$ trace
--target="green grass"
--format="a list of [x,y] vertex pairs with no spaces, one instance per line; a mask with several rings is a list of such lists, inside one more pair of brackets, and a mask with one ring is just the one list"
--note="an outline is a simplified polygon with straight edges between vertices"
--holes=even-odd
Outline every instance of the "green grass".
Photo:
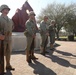
[[58,37],[61,38],[67,38],[67,36],[61,36],[63,37]]
[[74,38],[76,39],[76,35]]
[[[63,37],[58,37],[60,38],[67,39],[69,37],[67,36],[61,36]],[[76,39],[76,36],[73,38]]]

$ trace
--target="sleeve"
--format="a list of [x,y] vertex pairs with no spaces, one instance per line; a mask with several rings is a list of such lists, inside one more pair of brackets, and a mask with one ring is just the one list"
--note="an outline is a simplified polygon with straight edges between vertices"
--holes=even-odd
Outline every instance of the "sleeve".
[[1,33],[1,21],[0,23],[0,35]]
[[44,30],[43,23],[40,23],[40,30],[44,32]]
[[14,28],[14,22],[12,20],[12,31]]
[[27,32],[32,36],[34,35],[33,30],[31,27],[31,23],[29,22],[27,22],[26,25]]
[[40,25],[40,30],[41,32],[46,34],[48,31],[48,30],[44,24],[43,21]]
[[0,34],[4,34],[4,25],[2,24],[2,20],[0,18]]
[[14,28],[14,23],[12,19],[10,19],[12,27],[12,31]]

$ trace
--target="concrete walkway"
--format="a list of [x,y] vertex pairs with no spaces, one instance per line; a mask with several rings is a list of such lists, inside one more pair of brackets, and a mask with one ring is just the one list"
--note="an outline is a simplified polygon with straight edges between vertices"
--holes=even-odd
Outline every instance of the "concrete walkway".
[[31,65],[30,63],[29,65],[26,61],[26,57],[25,52],[13,52],[11,58],[11,63],[14,68],[15,66],[15,71],[10,71],[6,72],[6,74],[4,75],[76,75],[76,42],[59,41],[56,41],[56,46],[55,44],[56,50],[52,51],[50,51],[48,47],[47,51],[50,53],[46,54],[46,56],[41,56],[43,55],[39,54],[39,50],[36,50],[35,52],[35,56],[39,58],[37,61],[32,61]]

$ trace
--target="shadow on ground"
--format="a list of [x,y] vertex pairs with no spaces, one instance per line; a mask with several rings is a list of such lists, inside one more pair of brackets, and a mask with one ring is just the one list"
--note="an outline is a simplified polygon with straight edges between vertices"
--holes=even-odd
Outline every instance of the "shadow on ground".
[[33,63],[28,65],[34,69],[33,73],[37,75],[56,75],[56,73],[41,63],[37,61],[34,61],[34,65]]
[[[71,64],[69,61],[64,59],[65,58],[57,55],[52,55],[54,54],[50,55],[51,54],[45,56],[49,58],[53,61],[51,62],[55,62],[60,65],[65,67],[69,67],[76,68],[76,65]],[[72,56],[76,57],[76,56],[71,54],[72,53],[63,52],[56,50],[55,51],[65,55],[68,56]]]
[[[23,51],[12,51],[12,55],[21,54],[25,55],[26,54],[25,50],[21,50]],[[40,54],[40,49],[37,49],[33,51],[36,52],[34,53]],[[54,47],[57,48],[55,47],[61,46],[59,44],[55,43]],[[47,50],[49,52],[50,47],[47,47],[46,51]],[[52,52],[51,53],[52,55]]]
[[59,50],[56,50],[54,51],[65,56],[71,56],[76,57],[76,55],[71,54],[73,53],[64,52]]
[[11,71],[6,71],[6,74],[3,75],[12,75]]
[[12,51],[12,55],[15,55],[20,54],[25,55],[26,54],[25,51]]

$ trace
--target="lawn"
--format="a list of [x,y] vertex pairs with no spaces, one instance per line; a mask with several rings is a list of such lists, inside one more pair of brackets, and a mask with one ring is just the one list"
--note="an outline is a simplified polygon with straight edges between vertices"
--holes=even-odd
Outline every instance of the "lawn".
[[[62,37],[58,37],[61,38],[68,38],[68,36],[60,36]],[[76,35],[74,38],[76,39]]]
[[[64,40],[68,40],[68,36],[60,36],[59,39]],[[76,40],[76,36],[75,35],[74,40]]]

